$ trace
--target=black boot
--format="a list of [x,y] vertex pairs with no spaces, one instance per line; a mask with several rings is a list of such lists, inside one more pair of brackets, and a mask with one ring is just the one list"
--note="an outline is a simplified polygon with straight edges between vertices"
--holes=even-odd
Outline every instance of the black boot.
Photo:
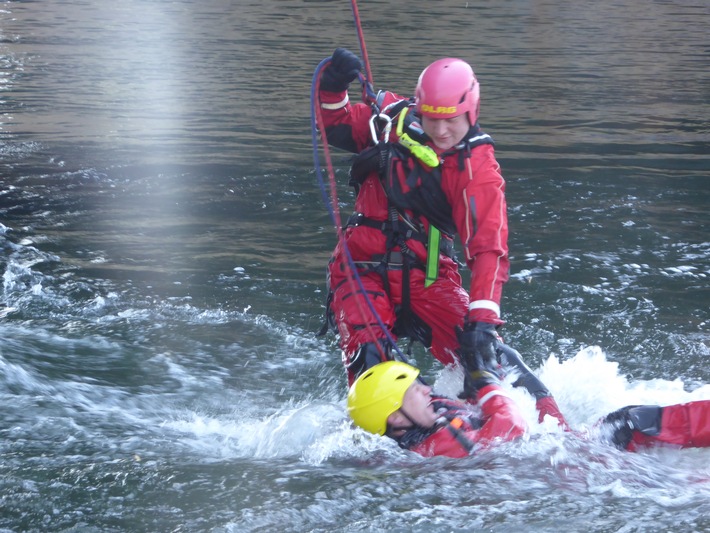
[[384,361],[392,360],[390,353],[390,345],[388,340],[384,339],[380,339],[376,342],[369,342],[361,345],[349,359],[345,363],[348,372],[353,381],[366,370]]
[[659,435],[661,430],[661,422],[662,408],[657,406],[643,405],[645,406],[629,406],[618,410],[608,415],[603,419],[603,423],[611,426],[612,433],[611,438],[612,443],[620,449],[627,449],[633,438],[634,432],[638,432],[651,437]]

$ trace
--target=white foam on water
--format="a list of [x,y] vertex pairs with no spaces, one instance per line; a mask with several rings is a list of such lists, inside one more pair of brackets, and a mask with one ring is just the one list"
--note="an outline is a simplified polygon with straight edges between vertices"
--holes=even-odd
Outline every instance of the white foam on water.
[[199,453],[209,458],[254,458],[261,459],[295,457],[303,457],[308,463],[317,463],[336,453],[343,446],[343,442],[349,440],[349,450],[354,447],[355,439],[343,405],[317,401],[297,406],[287,406],[268,416],[253,418],[254,407],[243,410],[250,414],[243,416],[241,408],[231,417],[221,416],[217,417],[191,412],[182,413],[182,418],[166,422],[164,426],[182,433],[181,443],[186,444]]
[[615,410],[628,405],[648,404],[653,405],[666,405],[710,398],[710,384],[689,391],[680,379],[630,380],[619,374],[618,362],[608,361],[601,347],[591,346],[581,350],[573,357],[562,362],[552,354],[536,373],[554,395],[562,411],[572,426],[594,424],[598,419]]

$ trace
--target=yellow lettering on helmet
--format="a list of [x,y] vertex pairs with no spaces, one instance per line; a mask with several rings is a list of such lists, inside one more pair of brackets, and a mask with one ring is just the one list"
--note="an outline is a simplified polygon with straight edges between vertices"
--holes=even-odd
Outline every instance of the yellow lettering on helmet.
[[422,104],[421,108],[422,112],[426,113],[437,114],[451,114],[456,113],[457,107],[453,106],[449,107],[441,106],[434,107],[434,106],[426,104]]

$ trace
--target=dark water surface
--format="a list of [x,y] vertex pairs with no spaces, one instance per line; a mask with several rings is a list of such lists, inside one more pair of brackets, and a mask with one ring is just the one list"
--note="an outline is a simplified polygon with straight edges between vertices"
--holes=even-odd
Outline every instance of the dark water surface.
[[[631,403],[667,403],[710,398],[710,119],[710,7],[706,1],[538,2],[361,2],[359,6],[376,85],[410,94],[421,69],[438,56],[458,56],[472,62],[482,84],[482,126],[493,135],[508,187],[512,269],[503,304],[506,337],[539,372],[582,437],[537,424],[531,399],[513,389],[531,425],[530,438],[466,460],[421,459],[351,428],[344,414],[345,382],[334,337],[315,338],[323,313],[325,265],[336,238],[312,167],[309,96],[313,68],[338,45],[359,50],[349,2],[342,1],[75,0],[59,2],[0,1],[0,402],[0,531],[710,531],[710,451],[653,450],[639,454],[620,453],[595,441],[593,424],[604,413]],[[460,378],[415,349],[415,360],[443,392],[456,393]],[[346,216],[352,199],[344,186],[338,193]],[[345,176],[345,155],[335,153],[337,176]]]

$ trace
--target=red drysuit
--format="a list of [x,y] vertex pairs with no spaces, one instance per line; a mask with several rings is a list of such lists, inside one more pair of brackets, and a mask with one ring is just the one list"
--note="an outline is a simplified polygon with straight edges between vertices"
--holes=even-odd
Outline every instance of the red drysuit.
[[[396,143],[386,167],[355,175],[357,193],[355,212],[346,230],[346,242],[363,284],[377,314],[394,335],[404,333],[421,341],[444,364],[453,364],[458,343],[454,328],[467,321],[500,324],[500,303],[503,285],[508,277],[509,266],[507,240],[508,234],[504,181],[494,154],[492,140],[475,124],[457,147],[443,153],[437,151],[441,164],[433,170]],[[343,248],[339,242],[329,265],[330,309],[339,333],[346,367],[350,365],[360,345],[386,337],[357,285],[348,276],[349,268]],[[349,104],[346,90],[340,93],[320,91],[321,110],[328,143],[358,154],[373,144],[370,121],[372,110],[365,104]],[[447,253],[440,253],[437,280],[426,288],[424,266],[427,260],[427,239],[432,223],[441,231],[442,241],[452,249],[454,233],[460,236],[466,263],[472,274],[469,293],[462,286],[457,264]],[[403,109],[408,110],[409,103],[393,93],[380,93],[380,109],[391,114],[395,126]],[[397,141],[394,127],[388,141]]]
[[[434,456],[463,457],[469,455],[478,448],[487,446],[496,441],[509,441],[520,437],[526,431],[526,425],[513,401],[506,397],[497,385],[489,385],[477,392],[477,401],[482,411],[480,417],[471,413],[470,407],[463,402],[436,397],[432,404],[442,419],[435,427],[428,429],[418,428],[410,429],[402,436],[396,439],[400,446],[426,457]],[[602,437],[609,440],[619,448],[632,451],[655,446],[668,446],[681,448],[698,447],[710,447],[710,400],[706,400],[662,407],[656,406],[633,406],[624,408],[609,415],[602,422],[609,431],[602,431]]]
[[511,441],[523,435],[527,426],[514,402],[508,398],[498,385],[491,384],[480,389],[477,394],[477,402],[482,411],[481,418],[473,416],[469,405],[444,398],[435,398],[432,404],[435,410],[441,414],[441,422],[431,429],[410,429],[397,441],[401,446],[426,457],[435,456],[462,457],[469,455],[477,447],[484,447],[496,441]]

